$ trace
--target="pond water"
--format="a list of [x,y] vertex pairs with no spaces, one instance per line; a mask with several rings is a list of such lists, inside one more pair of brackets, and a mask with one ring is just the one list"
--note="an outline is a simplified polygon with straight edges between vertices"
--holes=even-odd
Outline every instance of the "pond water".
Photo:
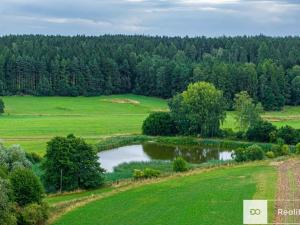
[[126,146],[100,152],[98,155],[100,157],[99,161],[102,168],[106,169],[107,172],[112,172],[114,167],[122,163],[125,163],[141,161],[162,160],[173,160],[175,157],[180,156],[184,158],[187,162],[194,163],[202,163],[211,160],[228,160],[232,158],[231,155],[232,151],[221,150],[201,147],[197,146],[172,146],[153,143],[147,143],[142,144]]

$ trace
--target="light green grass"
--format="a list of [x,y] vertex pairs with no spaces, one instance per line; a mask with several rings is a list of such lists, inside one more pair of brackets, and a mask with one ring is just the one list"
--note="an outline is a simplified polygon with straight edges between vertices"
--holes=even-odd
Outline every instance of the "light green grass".
[[[251,164],[249,165],[227,168],[221,168],[208,172],[190,176],[172,178],[163,182],[144,186],[116,194],[106,198],[98,200],[76,209],[64,215],[57,221],[53,224],[60,225],[76,224],[95,225],[113,225],[120,224],[124,225],[163,224],[170,224],[174,225],[185,224],[194,225],[198,224],[223,225],[242,224],[243,206],[242,204],[244,199],[251,199],[255,196],[267,199],[274,199],[275,195],[276,181],[276,168],[262,164]],[[269,191],[262,190],[260,183]]]
[[[300,106],[287,106],[281,111],[276,111],[266,112],[262,114],[263,118],[271,122],[278,127],[282,127],[283,126],[288,125],[295,128],[300,129]],[[231,128],[235,130],[236,130],[235,120],[234,116],[234,112],[227,112],[227,116],[225,121],[223,125],[223,128]]]
[[[46,146],[46,142],[55,136],[62,135],[66,135],[71,133],[85,138],[91,143],[96,143],[102,136],[122,134],[132,134],[141,132],[141,125],[143,121],[151,111],[167,109],[166,101],[161,99],[127,94],[129,95],[121,95],[94,97],[47,97],[17,96],[3,97],[6,108],[6,113],[0,117],[0,137],[6,145],[15,144],[20,144],[28,151],[34,151],[43,154]],[[128,99],[132,102],[124,103],[119,103],[120,100]]]

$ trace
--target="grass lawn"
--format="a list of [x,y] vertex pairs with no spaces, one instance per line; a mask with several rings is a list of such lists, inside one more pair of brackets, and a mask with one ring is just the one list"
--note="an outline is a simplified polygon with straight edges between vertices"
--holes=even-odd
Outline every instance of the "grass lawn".
[[111,196],[97,200],[75,209],[64,215],[53,224],[58,225],[69,225],[67,224],[79,225],[83,224],[88,225],[113,225],[120,224],[125,225],[168,224],[177,225],[187,224],[191,225],[196,224],[223,225],[242,224],[242,214],[243,206],[242,204],[244,199],[274,199],[276,186],[277,176],[276,168],[268,165],[265,161],[264,163],[254,163],[233,167],[216,169],[206,172],[187,176],[171,178],[158,183],[150,184],[122,192],[117,193]]

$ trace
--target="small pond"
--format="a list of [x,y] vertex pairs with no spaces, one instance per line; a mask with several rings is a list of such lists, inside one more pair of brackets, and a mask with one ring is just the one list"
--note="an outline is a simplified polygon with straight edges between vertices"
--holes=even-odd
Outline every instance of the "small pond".
[[122,163],[125,163],[141,161],[162,160],[173,160],[175,157],[180,156],[190,163],[202,163],[211,160],[227,160],[231,159],[231,155],[232,151],[221,150],[217,149],[208,148],[197,146],[171,146],[148,142],[143,144],[137,145],[126,146],[100,152],[98,154],[101,165],[108,172],[112,172],[114,167]]

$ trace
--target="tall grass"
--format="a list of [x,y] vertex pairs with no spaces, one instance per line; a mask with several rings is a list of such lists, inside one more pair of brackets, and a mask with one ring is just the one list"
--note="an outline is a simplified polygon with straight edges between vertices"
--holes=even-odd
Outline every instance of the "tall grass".
[[[162,175],[169,175],[174,172],[173,171],[173,162],[171,161],[155,160],[147,162],[135,162],[125,163],[121,164],[114,168],[114,171],[110,173],[105,174],[105,178],[106,182],[115,182],[124,179],[128,179],[133,178],[133,173],[135,169],[143,170],[147,168],[155,169],[160,171]],[[231,164],[235,164],[236,163],[232,160],[227,160],[225,161],[221,160],[212,160],[207,162],[199,164],[195,164],[189,163],[187,164],[188,169],[205,168],[209,168],[218,166]]]
[[120,136],[112,137],[105,139],[96,145],[99,152],[100,151],[119,147],[127,145],[140,144],[145,143],[143,142],[151,141],[164,144],[175,145],[184,145],[197,146],[209,147],[214,148],[229,149],[233,150],[239,148],[245,148],[255,144],[259,145],[265,152],[272,150],[272,147],[277,145],[275,144],[267,143],[263,143],[249,142],[224,139],[201,138],[191,137],[178,136],[174,137],[155,137],[140,135],[133,136]]
[[106,138],[96,145],[98,151],[101,151],[124,146],[128,145],[139,144],[140,144],[144,142],[149,141],[154,139],[154,137],[147,136],[141,135],[133,135],[129,136],[118,136]]
[[134,170],[137,169],[142,170],[146,168],[150,168],[153,169],[158,170],[163,174],[169,173],[172,172],[172,164],[170,161],[154,160],[153,161],[145,162],[137,162],[123,163],[114,168],[114,171],[110,173],[105,174],[105,180],[108,182],[113,182],[124,179],[132,178]]

